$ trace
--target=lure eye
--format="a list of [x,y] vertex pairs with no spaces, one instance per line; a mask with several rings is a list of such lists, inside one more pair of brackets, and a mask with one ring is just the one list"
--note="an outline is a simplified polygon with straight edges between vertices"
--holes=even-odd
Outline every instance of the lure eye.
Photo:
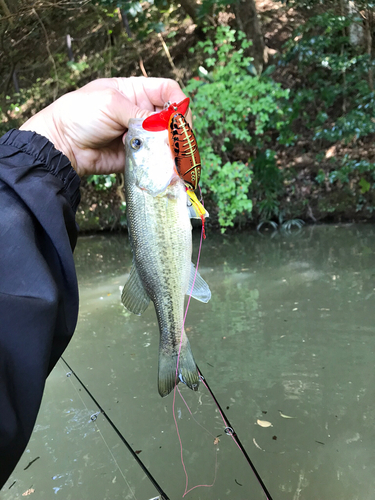
[[131,147],[135,150],[139,150],[140,149],[142,145],[142,141],[138,138],[133,138],[130,143]]

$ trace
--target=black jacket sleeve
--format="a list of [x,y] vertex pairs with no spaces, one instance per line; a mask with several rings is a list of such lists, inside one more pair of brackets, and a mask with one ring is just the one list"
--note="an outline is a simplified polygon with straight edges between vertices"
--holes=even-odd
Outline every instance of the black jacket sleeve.
[[12,472],[28,442],[38,413],[46,378],[67,346],[75,329],[78,310],[78,290],[72,252],[76,243],[77,233],[75,214],[79,200],[79,178],[64,155],[55,149],[46,138],[32,132],[12,130],[0,139],[0,489]]

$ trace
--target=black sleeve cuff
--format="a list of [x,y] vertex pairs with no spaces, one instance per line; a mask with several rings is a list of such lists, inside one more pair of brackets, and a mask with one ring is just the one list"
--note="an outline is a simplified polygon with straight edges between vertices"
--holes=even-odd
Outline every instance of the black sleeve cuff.
[[0,160],[4,160],[8,155],[13,156],[16,149],[17,150],[31,156],[34,160],[34,166],[43,166],[51,174],[61,181],[62,185],[61,193],[67,198],[75,214],[80,200],[80,179],[74,169],[73,169],[69,160],[63,153],[55,149],[52,143],[45,137],[30,131],[23,131],[12,129],[0,138],[0,144],[4,146],[1,149]]

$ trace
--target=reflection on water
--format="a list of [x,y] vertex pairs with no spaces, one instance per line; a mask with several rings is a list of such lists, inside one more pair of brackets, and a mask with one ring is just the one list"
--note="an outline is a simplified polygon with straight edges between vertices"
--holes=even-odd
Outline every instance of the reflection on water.
[[[374,498],[375,390],[373,371],[375,344],[373,321],[375,294],[375,227],[354,225],[309,227],[294,235],[261,236],[255,232],[231,236],[208,235],[202,250],[200,272],[213,291],[210,304],[191,302],[186,327],[196,360],[274,499],[287,500],[369,500]],[[75,255],[80,285],[81,305],[78,329],[65,357],[113,420],[171,499],[182,498],[186,482],[172,410],[173,394],[162,400],[157,392],[158,328],[152,305],[140,318],[128,313],[121,306],[119,287],[123,286],[130,270],[131,254],[126,235],[80,238]],[[42,410],[29,448],[0,498],[15,499],[33,485],[35,498],[51,498],[55,494],[65,499],[135,498],[147,500],[158,494],[100,414],[94,423],[89,417],[98,409],[74,380],[68,380],[65,369],[60,362],[48,382]],[[176,395],[175,412],[183,447],[183,457],[188,475],[188,489],[200,483],[213,486],[194,489],[185,498],[212,500],[224,499],[239,500],[265,498],[245,459],[230,437],[225,435],[223,421],[207,390],[202,385],[197,393],[181,388],[191,414],[180,396]],[[39,454],[40,458],[25,471],[24,467]]]

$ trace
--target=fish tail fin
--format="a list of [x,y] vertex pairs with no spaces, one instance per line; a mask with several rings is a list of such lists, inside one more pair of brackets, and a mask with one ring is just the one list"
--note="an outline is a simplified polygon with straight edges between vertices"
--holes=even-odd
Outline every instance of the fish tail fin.
[[[186,384],[192,390],[197,391],[199,384],[199,377],[197,367],[187,338],[185,343],[181,346],[180,354],[178,358],[178,352],[172,354],[165,352],[161,347],[159,350],[159,363],[158,386],[159,394],[163,397],[168,395],[180,381]],[[178,360],[177,380],[176,376],[177,360]]]

